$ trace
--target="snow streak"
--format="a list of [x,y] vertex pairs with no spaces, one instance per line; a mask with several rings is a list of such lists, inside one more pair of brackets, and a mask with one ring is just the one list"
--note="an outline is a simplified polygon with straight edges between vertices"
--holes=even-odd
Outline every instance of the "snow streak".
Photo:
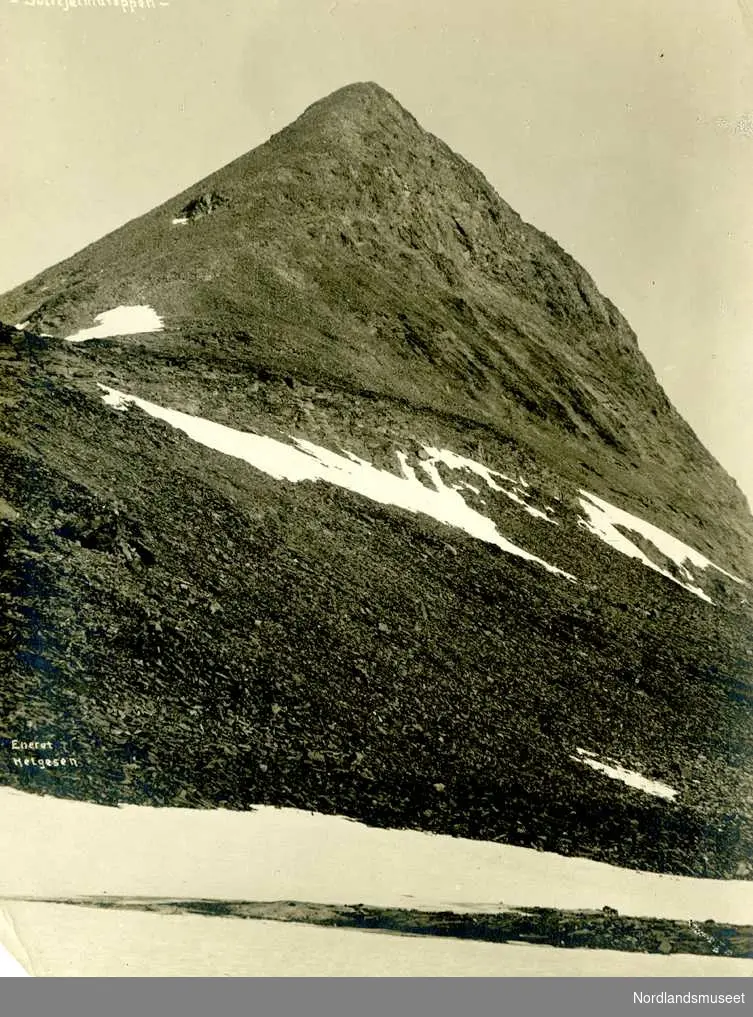
[[629,786],[643,791],[649,794],[669,800],[673,800],[679,794],[676,790],[660,782],[649,780],[636,771],[629,770],[614,761],[607,763],[601,761],[596,758],[595,754],[584,749],[576,748],[578,755],[571,758],[607,775],[613,779],[619,780]]
[[[581,521],[581,525],[624,555],[635,558],[651,569],[666,577],[707,602],[712,603],[711,598],[694,583],[694,578],[687,565],[703,570],[711,567],[738,583],[743,581],[722,569],[694,549],[654,525],[608,503],[581,489],[580,503],[588,518]],[[653,562],[647,554],[625,536],[618,527],[641,535],[676,566],[680,578]]]
[[444,450],[424,447],[428,458],[421,461],[419,466],[431,481],[432,487],[422,484],[404,452],[397,453],[403,476],[381,469],[347,451],[344,456],[303,439],[293,438],[294,445],[262,435],[241,431],[198,417],[170,409],[101,385],[104,401],[113,408],[122,410],[133,404],[155,418],[164,420],[205,446],[242,460],[276,479],[294,482],[323,481],[354,492],[381,504],[393,506],[429,516],[444,524],[455,527],[510,554],[542,566],[551,573],[571,580],[575,577],[512,543],[499,533],[494,522],[467,504],[458,490],[445,484],[438,470],[438,463],[453,464],[452,468],[472,468],[492,485],[491,474],[486,468]]

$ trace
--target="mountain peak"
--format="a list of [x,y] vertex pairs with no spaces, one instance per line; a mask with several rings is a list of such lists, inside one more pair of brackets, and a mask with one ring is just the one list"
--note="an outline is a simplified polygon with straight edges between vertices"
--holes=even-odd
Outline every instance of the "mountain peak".
[[334,137],[346,143],[350,134],[361,133],[365,126],[376,131],[385,130],[394,134],[395,126],[416,134],[424,133],[415,118],[396,100],[394,96],[379,84],[371,81],[351,83],[338,89],[307,107],[301,115],[281,133],[287,136],[291,131],[298,137],[301,133],[310,131]]
[[[743,498],[671,406],[640,351],[630,327],[585,271],[549,237],[522,221],[477,169],[430,133],[380,84],[367,80],[346,85],[309,106],[294,122],[263,144],[173,198],[0,299],[0,318],[61,338],[88,331],[104,312],[122,307],[150,307],[180,344],[209,334],[234,347],[236,358],[289,374],[322,379],[462,417],[475,425],[514,435],[539,454],[570,465],[572,476],[585,483],[598,473],[605,498],[642,464],[651,464],[649,487],[669,526],[678,510],[698,519],[697,505],[705,502],[709,529],[730,509],[724,544],[729,548],[735,529],[746,545],[751,524]],[[698,480],[690,505],[683,479],[690,468]],[[707,534],[689,522],[688,541],[700,547]],[[646,502],[646,480],[635,485],[636,511]]]
[[310,105],[304,112],[304,116],[310,111],[317,109],[330,111],[341,110],[362,110],[373,109],[377,107],[390,107],[399,109],[405,112],[400,104],[390,92],[376,82],[370,81],[348,83]]

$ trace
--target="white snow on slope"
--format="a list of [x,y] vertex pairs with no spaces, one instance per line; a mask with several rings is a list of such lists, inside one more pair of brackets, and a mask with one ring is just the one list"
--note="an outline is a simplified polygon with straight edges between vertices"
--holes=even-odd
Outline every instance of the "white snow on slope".
[[[630,916],[748,924],[753,913],[753,882],[673,876],[631,870],[601,862],[510,845],[414,831],[376,828],[343,817],[262,805],[245,812],[127,805],[116,808],[2,788],[0,794],[3,824],[0,828],[0,896],[59,897],[96,894],[268,901],[283,900],[453,911],[460,913],[497,912],[510,907],[546,907],[574,910],[613,908]],[[28,850],[29,830],[46,831],[45,836],[35,838],[33,851]]]
[[154,309],[146,305],[137,305],[133,306],[121,306],[97,315],[95,320],[98,324],[65,337],[65,341],[78,343],[93,339],[155,332],[163,329],[164,323]]
[[577,747],[576,751],[578,755],[571,758],[624,783],[629,786],[643,791],[654,796],[672,800],[677,796],[678,792],[667,785],[657,781],[650,780],[639,773],[625,768],[615,761],[608,763],[598,760],[595,754]]
[[24,330],[30,323],[29,319],[25,321],[20,323],[15,324],[15,326],[14,326],[16,330]]
[[179,216],[181,217],[176,217],[172,219],[172,225],[181,225],[189,223],[188,217],[184,216]]
[[[128,399],[124,398],[122,393],[112,389],[106,389],[107,394],[102,397],[104,403],[114,409],[120,412],[126,412],[131,404]],[[105,389],[105,386],[98,383],[98,388]]]
[[468,505],[458,491],[444,484],[436,465],[453,454],[444,450],[426,449],[430,457],[419,464],[434,486],[430,488],[421,483],[404,453],[397,453],[403,476],[380,469],[350,453],[341,455],[302,439],[293,439],[294,445],[261,435],[240,431],[205,419],[169,409],[99,384],[106,395],[102,398],[111,407],[122,410],[133,404],[154,417],[165,421],[207,447],[242,460],[276,479],[294,482],[323,481],[354,492],[379,503],[430,516],[440,522],[463,530],[470,535],[498,547],[505,552],[543,566],[548,571],[574,581],[573,576],[508,541],[498,531],[494,522]]
[[[635,558],[648,567],[676,583],[707,602],[712,603],[711,598],[693,582],[694,578],[686,566],[687,563],[701,570],[711,567],[740,584],[744,581],[722,569],[694,549],[652,524],[617,507],[581,489],[580,503],[589,519],[581,521],[581,525],[624,555]],[[674,562],[685,582],[655,563],[636,545],[627,538],[617,527],[621,527],[639,534],[652,543],[662,555]]]
[[[484,466],[469,458],[458,455],[449,450],[423,446],[434,468],[441,463],[453,470],[466,470],[472,472],[483,480],[489,488],[504,495],[524,508],[526,512],[535,518],[539,518],[554,523],[546,513],[528,504],[519,491],[530,486],[521,478],[516,482],[513,478]],[[512,490],[502,487],[493,479],[495,477],[514,485]],[[475,491],[470,485],[465,485]]]

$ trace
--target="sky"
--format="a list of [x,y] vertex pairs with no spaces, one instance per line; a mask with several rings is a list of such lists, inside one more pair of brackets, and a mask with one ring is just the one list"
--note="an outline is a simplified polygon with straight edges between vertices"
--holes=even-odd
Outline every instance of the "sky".
[[480,168],[498,192],[527,220],[551,235],[590,272],[599,288],[625,313],[668,396],[753,502],[753,342],[753,200],[753,0],[455,0],[212,0],[76,0],[0,0],[0,291],[5,291],[170,197],[260,143],[298,116],[308,104],[351,81],[373,80],[384,86],[431,131]]

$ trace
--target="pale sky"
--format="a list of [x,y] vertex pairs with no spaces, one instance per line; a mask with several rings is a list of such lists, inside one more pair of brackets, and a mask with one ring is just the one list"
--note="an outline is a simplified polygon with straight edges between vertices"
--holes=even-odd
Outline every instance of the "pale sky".
[[480,168],[506,201],[570,252],[625,314],[670,398],[753,502],[753,342],[753,200],[753,0],[211,0],[153,0],[155,9],[126,11],[114,6],[70,7],[28,0],[0,0],[0,216],[0,291],[6,290],[171,196],[267,139],[317,99],[350,81],[375,80],[389,90],[426,127]]

